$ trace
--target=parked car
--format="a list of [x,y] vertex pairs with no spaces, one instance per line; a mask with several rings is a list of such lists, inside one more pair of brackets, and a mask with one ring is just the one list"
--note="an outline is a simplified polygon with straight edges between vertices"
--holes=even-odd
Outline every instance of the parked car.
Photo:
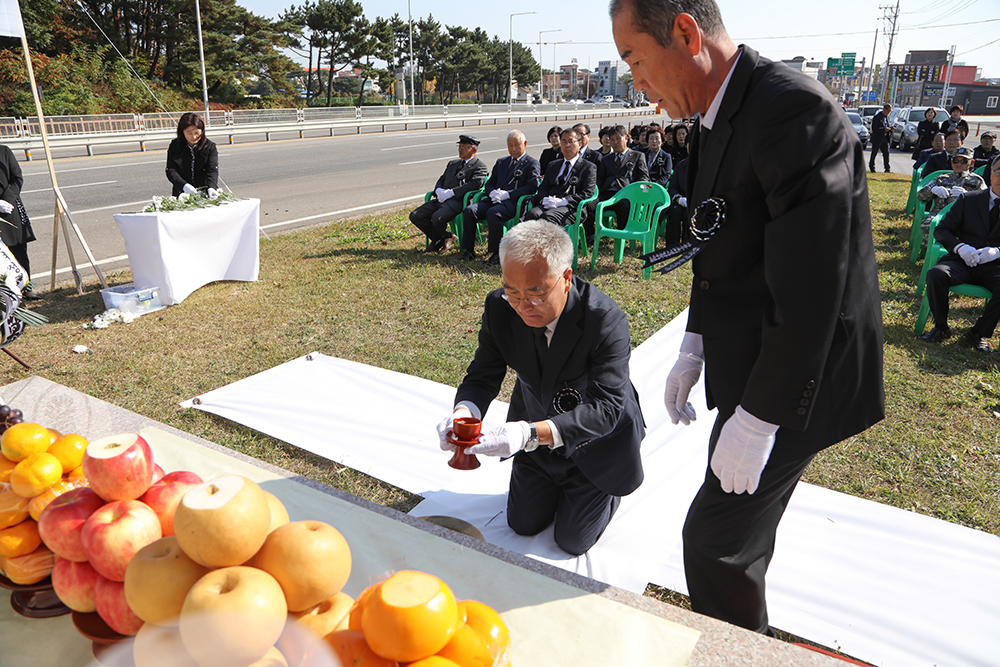
[[858,135],[862,145],[862,148],[866,148],[870,137],[869,132],[860,114],[854,111],[848,111],[847,116]]
[[[899,148],[904,151],[910,150],[918,143],[917,126],[920,121],[925,120],[925,112],[928,107],[910,107],[893,110],[889,120],[891,129],[890,146]],[[949,117],[948,112],[941,108],[935,107],[937,112],[935,120],[939,123],[945,122]]]
[[856,110],[861,117],[865,125],[870,132],[871,129],[871,122],[874,115],[882,110],[882,105],[860,105]]

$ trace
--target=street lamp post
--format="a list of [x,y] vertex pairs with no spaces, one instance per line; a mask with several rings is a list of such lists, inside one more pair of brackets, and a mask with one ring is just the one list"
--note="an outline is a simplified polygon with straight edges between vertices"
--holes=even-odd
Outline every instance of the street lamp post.
[[542,65],[542,44],[541,35],[545,33],[561,32],[561,29],[555,29],[551,30],[539,31],[539,60],[540,74],[539,91],[540,99],[544,101],[544,77]]
[[410,59],[409,66],[410,64],[411,112],[415,106],[414,72],[413,45],[413,27],[411,5],[410,0],[408,0],[409,35]]
[[509,74],[507,96],[509,105],[511,103],[510,96],[510,89],[513,81],[512,68],[512,48],[513,44],[512,35],[512,25],[513,17],[519,15],[537,14],[537,12],[521,12],[510,14],[509,41]]

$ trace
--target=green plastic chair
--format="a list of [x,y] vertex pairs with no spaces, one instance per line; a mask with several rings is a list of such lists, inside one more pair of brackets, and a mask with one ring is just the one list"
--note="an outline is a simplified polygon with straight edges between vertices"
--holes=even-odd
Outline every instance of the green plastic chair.
[[[597,204],[595,215],[595,235],[591,260],[591,271],[595,270],[600,239],[604,237],[614,238],[614,261],[620,265],[623,260],[625,242],[630,241],[641,242],[644,253],[652,252],[655,248],[660,215],[669,203],[669,195],[666,189],[656,183],[641,181],[631,183],[609,199]],[[604,226],[605,214],[610,221],[614,217],[610,208],[623,199],[630,202],[629,217],[624,229]],[[651,267],[643,268],[643,279],[649,279],[651,275]],[[606,215],[605,208],[609,209]]]
[[[451,232],[456,238],[457,245],[461,245],[462,227],[462,214],[461,212],[449,222],[449,228]],[[462,211],[481,197],[483,192],[482,186],[480,189],[468,192],[464,195]],[[425,194],[424,204],[429,202],[435,191],[430,191]],[[429,247],[429,239],[425,243],[425,247]],[[477,229],[477,238],[480,238]]]
[[[565,230],[569,235],[573,243],[574,251],[573,267],[574,273],[577,269],[579,255],[580,256],[586,257],[589,252],[586,239],[586,235],[582,227],[582,214],[587,204],[596,200],[599,193],[599,188],[595,185],[594,193],[589,197],[581,201],[577,208],[575,219],[574,223],[565,227]],[[595,240],[595,250],[596,248],[596,238]]]
[[[935,257],[933,263],[929,263],[925,257],[917,287],[917,296],[922,295],[925,287],[927,273],[932,266],[937,263],[942,255]],[[952,201],[931,218],[928,234],[929,238],[933,237],[936,227],[950,208],[956,203]],[[934,243],[940,247],[940,243],[935,240]]]
[[[923,334],[929,314],[929,302],[924,288],[926,281],[926,275],[929,268],[937,264],[941,258],[947,254],[947,250],[933,238],[934,230],[939,221],[944,216],[937,214],[931,221],[928,240],[928,245],[924,260],[924,266],[920,280],[918,294],[922,294],[921,304],[918,314],[914,332],[918,336]],[[958,284],[950,287],[949,292],[974,297],[983,298],[988,302],[992,297],[992,293],[984,286],[969,284]]]
[[925,165],[914,169],[911,177],[911,182],[905,212],[908,215],[912,215],[917,201],[916,194],[918,190],[917,185],[920,180]]
[[[923,202],[915,199],[915,204],[913,214],[913,219],[911,225],[910,243],[911,254],[910,261],[914,264],[917,262],[924,247],[923,232],[921,224],[933,203],[933,199],[929,202]],[[921,177],[916,189],[918,191],[930,183],[936,178],[941,175],[949,173],[949,171],[943,170],[939,170]]]

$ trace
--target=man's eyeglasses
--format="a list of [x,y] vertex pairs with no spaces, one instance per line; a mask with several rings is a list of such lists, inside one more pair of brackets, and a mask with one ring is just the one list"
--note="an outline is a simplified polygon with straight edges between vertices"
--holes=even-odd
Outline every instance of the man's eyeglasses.
[[517,308],[522,301],[533,307],[537,307],[543,305],[559,283],[558,280],[543,298],[535,297],[526,297],[522,298],[509,295],[505,292],[501,295],[504,300],[510,303],[512,307]]

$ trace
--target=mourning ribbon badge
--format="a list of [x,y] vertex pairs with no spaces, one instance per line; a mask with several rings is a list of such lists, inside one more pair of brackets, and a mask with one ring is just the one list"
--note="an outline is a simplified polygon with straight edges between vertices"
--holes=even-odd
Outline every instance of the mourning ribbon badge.
[[562,414],[573,410],[582,403],[583,398],[579,391],[570,387],[565,387],[554,394],[552,406],[554,411],[558,414]]
[[709,240],[721,227],[725,219],[726,203],[720,198],[710,198],[696,207],[691,216],[689,226],[690,235],[691,239],[642,256],[645,261],[643,268],[649,268],[668,260],[674,259],[668,265],[656,269],[658,273],[665,274],[681,266],[698,254]]

